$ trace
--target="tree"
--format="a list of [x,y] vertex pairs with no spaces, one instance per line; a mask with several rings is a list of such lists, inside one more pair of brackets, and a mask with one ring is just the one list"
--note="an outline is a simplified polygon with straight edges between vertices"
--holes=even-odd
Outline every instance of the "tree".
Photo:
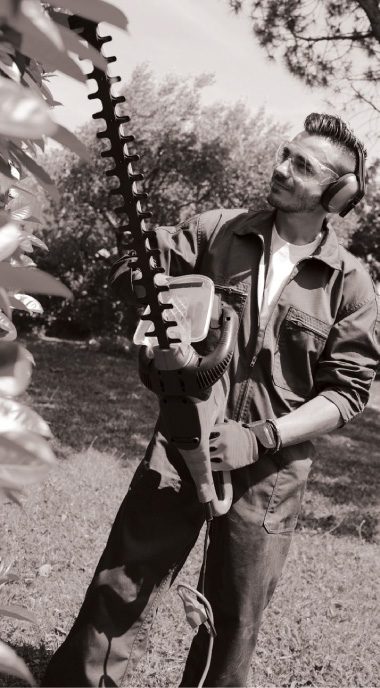
[[374,136],[378,136],[380,119],[379,91],[380,77],[379,59],[380,53],[380,7],[377,0],[266,0],[229,0],[229,4],[236,13],[249,6],[254,32],[261,46],[265,48],[270,59],[280,54],[290,72],[312,86],[332,87],[336,93],[343,93],[352,110],[353,96],[361,110],[372,123]]
[[358,222],[356,230],[351,236],[348,249],[363,260],[367,265],[375,282],[380,284],[380,192],[379,188],[380,172],[380,160],[378,160],[368,169],[368,181],[366,198],[364,203],[360,204],[357,211]]
[[[142,160],[135,166],[145,173],[144,188],[148,193],[155,224],[170,224],[212,207],[263,207],[276,147],[285,134],[285,128],[274,122],[261,110],[253,114],[241,103],[232,106],[223,104],[202,105],[202,93],[212,79],[205,75],[185,81],[171,75],[158,82],[148,68],[143,65],[135,70],[125,89],[127,114],[131,116],[131,125],[124,125],[124,133],[136,135],[135,148]],[[135,317],[118,302],[113,302],[107,290],[107,276],[110,264],[125,246],[118,230],[118,221],[113,213],[115,198],[108,195],[109,188],[104,169],[113,166],[101,158],[99,144],[95,137],[95,124],[89,124],[80,129],[80,139],[86,143],[91,155],[90,163],[79,160],[71,153],[55,153],[47,165],[61,194],[60,203],[50,204],[47,210],[48,221],[41,235],[51,249],[40,265],[62,279],[72,289],[74,296],[73,305],[57,304],[54,310],[55,328],[69,327],[72,333],[82,336],[110,329],[131,334],[135,325]]]

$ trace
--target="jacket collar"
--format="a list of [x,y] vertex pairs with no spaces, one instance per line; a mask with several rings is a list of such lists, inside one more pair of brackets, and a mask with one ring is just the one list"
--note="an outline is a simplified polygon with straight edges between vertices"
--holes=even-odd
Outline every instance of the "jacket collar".
[[[255,234],[260,235],[265,243],[269,240],[275,220],[276,210],[264,210],[256,212],[249,212],[243,216],[239,216],[238,220],[233,228],[233,232],[238,235]],[[324,236],[319,246],[313,254],[313,258],[320,260],[335,269],[342,269],[338,240],[335,232],[325,219],[323,224]]]

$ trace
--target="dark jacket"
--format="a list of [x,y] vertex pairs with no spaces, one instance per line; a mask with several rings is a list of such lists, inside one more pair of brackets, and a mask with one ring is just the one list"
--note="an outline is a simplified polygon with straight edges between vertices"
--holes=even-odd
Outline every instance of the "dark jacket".
[[[260,321],[257,304],[257,276],[262,251],[269,260],[274,213],[270,211],[212,210],[174,227],[160,227],[157,234],[161,253],[161,263],[167,273],[173,275],[196,273],[207,275],[214,281],[218,298],[233,305],[241,320],[236,348],[229,368],[230,392],[228,407],[228,417],[247,423],[286,414],[317,395],[323,395],[337,406],[344,424],[363,410],[368,400],[370,387],[379,361],[379,343],[375,327],[379,319],[377,302],[373,284],[366,270],[357,259],[339,244],[334,231],[326,223],[322,241],[314,254],[298,263],[276,302],[272,306],[269,318],[265,324]],[[252,508],[256,509],[258,519],[269,532],[284,532],[294,528],[313,453],[312,443],[304,442],[284,449],[272,458],[264,457],[245,470],[233,471],[234,489],[237,496],[250,489]],[[112,269],[111,283],[125,299],[134,302],[131,286],[130,262],[127,256],[119,260]],[[219,334],[217,328],[212,328],[204,345],[205,350],[214,346]],[[160,438],[150,449],[153,459],[166,450]]]

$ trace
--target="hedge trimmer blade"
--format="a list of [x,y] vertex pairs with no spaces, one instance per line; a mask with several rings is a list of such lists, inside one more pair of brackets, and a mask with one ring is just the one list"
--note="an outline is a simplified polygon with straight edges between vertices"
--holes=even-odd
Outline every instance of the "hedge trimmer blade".
[[[134,140],[133,134],[126,135],[120,128],[131,120],[127,115],[117,115],[116,108],[126,101],[123,96],[112,96],[111,86],[120,81],[119,77],[111,76],[94,66],[86,78],[96,80],[97,90],[89,95],[90,99],[101,99],[102,109],[91,116],[105,121],[105,129],[97,133],[98,139],[109,139],[109,148],[101,152],[101,157],[113,159],[113,164],[105,175],[118,178],[118,184],[110,193],[122,197],[122,204],[114,211],[121,219],[120,230],[127,234],[132,248],[128,253],[133,262],[132,268],[141,271],[140,285],[144,287],[144,296],[135,293],[138,302],[150,308],[140,318],[153,322],[153,331],[146,332],[146,336],[155,337],[159,347],[154,346],[154,357],[148,356],[147,347],[141,345],[139,355],[139,372],[142,383],[159,397],[163,434],[181,453],[194,481],[199,499],[205,506],[207,519],[227,512],[232,502],[232,484],[226,474],[222,498],[217,497],[211,469],[209,438],[213,426],[224,419],[226,396],[221,378],[226,371],[233,355],[239,323],[238,316],[231,306],[224,304],[222,309],[220,338],[215,350],[205,356],[201,357],[190,344],[169,336],[168,328],[178,327],[173,315],[165,317],[165,310],[173,308],[173,303],[163,303],[158,296],[169,288],[155,277],[164,271],[160,264],[160,254],[155,230],[146,227],[145,220],[151,217],[151,213],[142,208],[142,202],[147,200],[147,194],[139,192],[137,185],[143,178],[142,174],[134,170],[133,164],[139,160],[139,156],[127,148]],[[78,31],[79,36],[100,51],[103,45],[111,40],[111,36],[100,36],[96,23],[74,16],[69,19],[70,27]],[[116,57],[106,57],[108,63],[114,62]]]
[[[128,145],[134,141],[133,134],[125,135],[120,128],[130,121],[129,115],[116,115],[116,108],[126,101],[123,95],[113,96],[111,92],[111,86],[121,81],[119,76],[110,76],[94,66],[91,72],[86,75],[88,79],[95,79],[98,89],[88,95],[89,99],[101,99],[102,109],[92,115],[93,119],[104,119],[106,128],[96,133],[97,139],[108,139],[110,147],[100,153],[102,158],[113,158],[112,167],[106,171],[106,176],[118,178],[118,185],[110,190],[110,194],[122,197],[122,204],[113,210],[121,219],[121,230],[129,236],[131,249],[130,255],[135,257],[134,268],[140,270],[141,278],[134,283],[144,285],[145,296],[136,298],[144,305],[149,304],[149,311],[140,318],[153,322],[154,328],[147,336],[156,337],[160,348],[169,349],[171,344],[181,341],[170,337],[167,330],[177,324],[173,318],[167,319],[163,317],[164,310],[172,309],[172,304],[163,304],[159,298],[160,292],[167,291],[168,286],[156,284],[155,276],[165,271],[159,266],[159,251],[157,247],[155,230],[146,227],[145,221],[151,217],[151,213],[141,207],[142,202],[147,200],[147,194],[138,191],[136,182],[141,182],[145,176],[133,168],[133,164],[139,161],[139,156],[128,150]],[[97,23],[73,15],[69,20],[70,28],[75,29],[81,38],[100,51],[103,45],[111,40],[111,36],[99,36]],[[116,57],[110,56],[105,60],[111,64],[116,61]]]

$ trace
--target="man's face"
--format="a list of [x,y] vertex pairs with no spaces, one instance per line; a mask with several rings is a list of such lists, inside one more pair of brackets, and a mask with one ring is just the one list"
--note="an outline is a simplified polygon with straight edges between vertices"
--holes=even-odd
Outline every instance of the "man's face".
[[311,212],[321,207],[320,200],[324,190],[334,181],[346,172],[354,170],[354,163],[349,154],[324,137],[313,135],[302,132],[291,141],[280,148],[273,171],[270,190],[267,200],[274,207],[285,212]]

